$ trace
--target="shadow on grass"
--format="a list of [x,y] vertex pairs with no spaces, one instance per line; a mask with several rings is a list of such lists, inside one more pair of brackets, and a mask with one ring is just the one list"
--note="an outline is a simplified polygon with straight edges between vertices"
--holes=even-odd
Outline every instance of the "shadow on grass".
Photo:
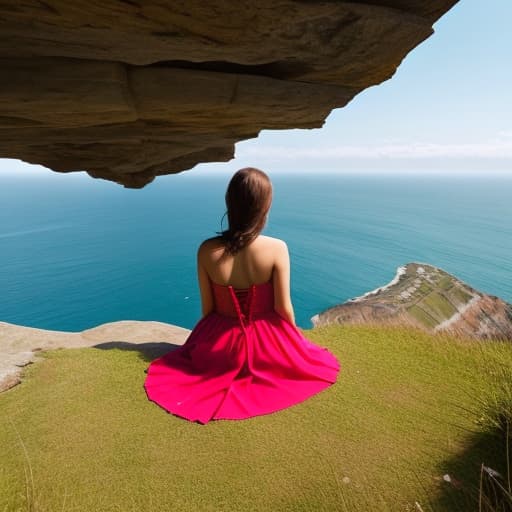
[[105,350],[117,349],[129,351],[134,351],[138,352],[141,359],[146,362],[150,362],[159,357],[167,353],[175,350],[182,346],[166,342],[157,342],[135,343],[120,341],[103,342],[91,347],[94,348]]
[[[445,460],[442,466],[442,473],[449,476],[449,481],[443,480],[440,484],[439,491],[433,498],[431,504],[433,511],[451,511],[512,512],[512,504],[504,493],[500,491],[499,485],[506,487],[507,467],[504,432],[498,428],[491,428],[487,431],[481,432],[475,432],[468,442],[466,449],[455,457]],[[482,464],[487,468],[492,468],[493,478],[486,472],[482,472]],[[483,491],[480,496],[480,485]]]

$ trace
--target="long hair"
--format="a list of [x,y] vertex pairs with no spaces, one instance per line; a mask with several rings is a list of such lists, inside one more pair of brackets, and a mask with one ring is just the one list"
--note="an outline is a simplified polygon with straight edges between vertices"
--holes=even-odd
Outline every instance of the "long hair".
[[241,250],[254,240],[260,233],[264,227],[266,219],[272,200],[272,187],[269,177],[259,169],[249,167],[241,169],[234,174],[228,186],[225,197],[228,221],[228,228],[220,233],[225,245],[225,250],[230,254],[234,254]]

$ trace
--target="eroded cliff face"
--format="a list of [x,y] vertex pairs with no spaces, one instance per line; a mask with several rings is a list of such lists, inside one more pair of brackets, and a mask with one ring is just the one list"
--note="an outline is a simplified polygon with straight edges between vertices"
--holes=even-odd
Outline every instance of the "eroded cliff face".
[[53,0],[7,1],[0,4],[0,157],[20,159],[62,172],[84,170],[94,177],[115,181],[129,188],[141,188],[157,176],[186,170],[201,162],[226,161],[233,157],[235,142],[257,136],[261,129],[320,128],[331,109],[344,106],[361,90],[390,78],[406,54],[433,32],[432,24],[458,0],[382,0],[345,2],[341,1],[269,0],[254,2],[235,0],[205,1],[106,0],[102,2]]
[[480,292],[453,276],[434,266],[418,263],[411,263],[399,268],[395,277],[390,283],[366,294],[329,309],[311,319],[316,326],[326,325],[331,323],[352,324],[372,323],[377,324],[411,325],[430,332],[445,332],[467,338],[512,340],[512,305],[496,297]]

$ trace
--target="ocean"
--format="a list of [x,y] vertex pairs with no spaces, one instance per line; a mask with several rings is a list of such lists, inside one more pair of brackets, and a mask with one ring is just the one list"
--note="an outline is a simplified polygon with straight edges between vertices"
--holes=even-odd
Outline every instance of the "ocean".
[[[200,303],[195,270],[197,245],[220,230],[224,207],[224,193],[231,174],[198,174],[193,171],[157,178],[143,189],[134,190],[103,180],[94,180],[84,173],[19,176],[0,174],[0,321],[44,329],[78,331],[118,320],[153,320],[192,328],[199,319]],[[311,328],[311,317],[325,309],[388,283],[394,276],[398,266],[415,261],[436,265],[482,291],[512,301],[512,176],[403,175],[339,175],[317,173],[292,175],[273,173],[274,201],[264,233],[287,241],[291,259],[291,288],[297,323],[301,328]]]

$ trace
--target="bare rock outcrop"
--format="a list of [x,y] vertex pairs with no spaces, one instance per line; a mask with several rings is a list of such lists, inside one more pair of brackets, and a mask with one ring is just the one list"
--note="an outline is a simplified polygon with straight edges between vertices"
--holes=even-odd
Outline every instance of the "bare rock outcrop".
[[512,340],[512,305],[495,296],[488,295],[478,291],[446,272],[434,266],[418,263],[410,263],[398,268],[395,278],[388,284],[316,315],[312,320],[315,326],[319,326],[334,323],[360,324],[364,323],[381,324],[410,325],[432,332],[445,332],[470,338]]
[[320,128],[332,109],[346,105],[359,91],[390,78],[406,54],[433,32],[432,24],[458,0],[400,0],[346,1],[268,0],[257,2],[227,0],[174,2],[168,1],[106,0],[102,2],[51,0],[6,1],[0,7],[0,156],[44,165],[58,172],[87,171],[91,176],[117,182],[131,188],[141,188],[159,175],[181,172],[201,162],[226,161],[233,157],[235,142],[257,136],[261,129]]
[[160,355],[184,343],[190,331],[186,329],[169,324],[153,321],[119,321],[105,324],[79,332],[72,332],[56,331],[27,327],[4,322],[0,322],[0,393],[20,383],[24,367],[39,360],[38,354],[42,351],[63,348],[79,348],[83,347],[114,348],[137,350],[153,357]]

